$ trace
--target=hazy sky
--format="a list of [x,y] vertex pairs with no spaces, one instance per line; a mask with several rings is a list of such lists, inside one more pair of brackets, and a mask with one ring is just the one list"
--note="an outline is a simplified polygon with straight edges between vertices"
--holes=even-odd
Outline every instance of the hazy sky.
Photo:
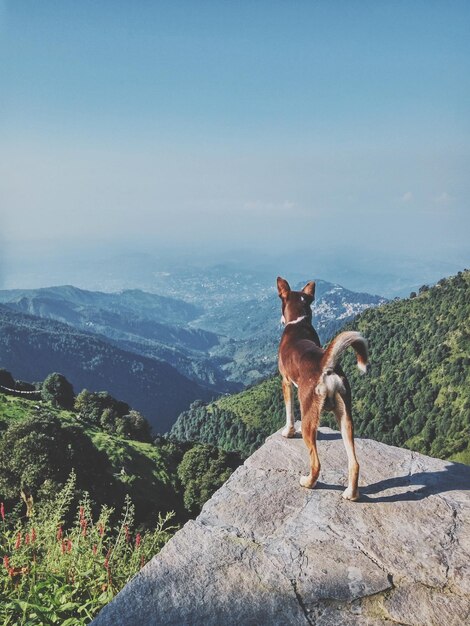
[[434,259],[467,256],[470,227],[470,2],[426,1],[210,1],[0,0],[0,255],[7,259],[14,251],[46,244],[50,250],[115,242],[129,247],[188,246],[295,250],[299,246],[362,249]]

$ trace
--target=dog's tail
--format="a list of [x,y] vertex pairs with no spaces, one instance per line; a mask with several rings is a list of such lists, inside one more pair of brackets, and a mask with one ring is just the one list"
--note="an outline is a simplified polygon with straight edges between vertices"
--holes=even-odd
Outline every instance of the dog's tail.
[[353,331],[347,331],[339,334],[329,345],[322,358],[322,368],[324,372],[334,369],[342,353],[350,346],[355,350],[357,358],[357,364],[362,373],[367,373],[368,355],[368,346],[367,341],[359,332]]

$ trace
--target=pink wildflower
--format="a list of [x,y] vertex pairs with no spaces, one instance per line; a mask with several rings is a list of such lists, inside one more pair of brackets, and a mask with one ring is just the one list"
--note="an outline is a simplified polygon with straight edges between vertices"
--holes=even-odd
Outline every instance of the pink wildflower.
[[63,535],[63,531],[62,527],[59,527],[57,531],[57,541],[59,541],[61,540]]
[[111,553],[111,548],[110,548],[107,553],[104,562],[104,567],[108,572],[109,575],[109,560]]
[[33,526],[31,533],[31,543],[34,543],[37,537],[36,532],[34,527]]
[[9,558],[6,554],[3,558],[3,564],[5,568],[5,569],[9,570],[10,565]]
[[64,539],[61,544],[61,550],[62,554],[69,553],[71,552],[72,548],[72,544],[71,540],[67,539]]
[[0,504],[0,515],[2,519],[3,523],[5,520],[5,509],[4,504],[2,501]]
[[135,548],[138,549],[141,543],[142,538],[140,533],[137,533],[135,540]]
[[22,537],[20,530],[17,534],[17,535],[14,548],[15,548],[15,550],[19,549],[21,545]]

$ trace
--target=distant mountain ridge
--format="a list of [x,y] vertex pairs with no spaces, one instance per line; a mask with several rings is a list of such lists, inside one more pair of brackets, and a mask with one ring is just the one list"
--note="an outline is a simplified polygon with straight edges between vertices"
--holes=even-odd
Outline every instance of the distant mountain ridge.
[[178,414],[196,399],[213,397],[213,392],[182,375],[169,364],[123,350],[92,334],[80,331],[67,324],[18,312],[0,304],[0,366],[16,373],[17,377],[26,380],[42,380],[52,371],[62,372],[72,383],[76,391],[86,388],[93,391],[105,390],[127,402],[144,414],[157,432],[163,432],[169,428]]
[[226,383],[224,376],[218,367],[208,356],[207,351],[219,344],[220,338],[214,332],[188,327],[188,323],[202,314],[202,309],[183,301],[137,290],[127,290],[117,293],[91,292],[67,285],[33,290],[16,290],[0,291],[0,302],[17,311],[69,324],[81,331],[99,335],[124,350],[169,363],[185,376],[218,392],[237,391],[241,385]]
[[[16,290],[0,291],[0,301],[15,310],[70,324],[79,330],[94,333],[121,349],[170,364],[185,376],[219,393],[232,393],[273,373],[276,365],[277,344],[280,334],[278,321],[280,316],[279,301],[274,288],[262,288],[256,274],[231,274],[223,278],[223,266],[201,276],[198,283],[191,272],[182,284],[175,286],[179,293],[183,291],[192,302],[145,292],[135,289],[115,293],[91,292],[68,285],[30,290]],[[353,292],[335,284],[317,279],[317,297],[314,314],[320,336],[325,341],[343,324],[365,308],[386,302],[379,296]],[[199,291],[198,305],[193,304]]]

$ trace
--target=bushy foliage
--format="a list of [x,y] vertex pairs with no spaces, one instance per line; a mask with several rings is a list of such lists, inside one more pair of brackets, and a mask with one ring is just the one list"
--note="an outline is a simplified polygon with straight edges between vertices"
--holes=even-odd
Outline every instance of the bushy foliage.
[[[160,438],[154,444],[128,439],[135,431],[142,435],[146,422],[140,414],[131,410],[121,417],[123,433],[109,432],[100,424],[88,424],[75,413],[54,407],[49,403],[0,393],[0,560],[0,603],[0,623],[15,625],[87,624],[95,615],[145,562],[156,553],[173,531],[164,525],[174,515],[180,524],[194,514],[230,474],[239,462],[235,456],[212,449],[209,453],[186,458],[193,445]],[[125,494],[130,494],[135,505],[135,517],[141,534],[133,533],[134,506],[127,500],[124,516],[116,527],[116,507]],[[83,497],[75,521],[69,505],[73,498]],[[27,506],[28,517],[21,517],[20,491]],[[64,479],[71,470],[75,477],[60,492]],[[189,481],[185,471],[190,465],[198,472]]]
[[85,389],[75,398],[74,408],[79,414],[81,419],[93,425],[99,426],[109,433],[114,433],[127,438],[139,441],[148,442],[152,441],[150,425],[144,416],[136,410],[131,410],[127,403],[117,400],[106,392],[91,392]]
[[73,470],[77,472],[79,486],[95,494],[111,489],[113,480],[110,464],[105,454],[97,450],[89,436],[78,426],[62,423],[57,417],[50,415],[35,415],[18,422],[11,422],[0,439],[0,492],[4,497],[14,499],[22,492],[30,494],[35,498],[39,489],[46,487],[51,491],[62,485],[64,479]]
[[[171,515],[158,518],[152,530],[136,533],[133,524],[134,510],[130,500],[126,499],[120,520],[112,525],[112,509],[103,506],[97,520],[93,515],[89,497],[85,494],[73,515],[74,494],[77,490],[73,473],[59,494],[36,510],[34,517],[25,521],[5,510],[4,504],[0,503],[0,546],[2,561],[0,565],[0,623],[7,625],[19,625],[37,626],[57,624],[64,626],[76,626],[88,624],[94,617],[144,564],[158,552],[175,530],[169,523]],[[72,517],[72,521],[67,527],[64,521]]]
[[[160,436],[153,443],[137,440],[144,437],[146,427],[140,414],[131,410],[121,418],[123,426],[116,432],[114,419],[109,430],[102,424],[90,424],[75,413],[55,408],[49,403],[32,399],[28,396],[20,397],[0,393],[0,500],[7,498],[9,506],[20,506],[20,495],[22,487],[30,488],[28,492],[39,505],[54,495],[61,484],[62,477],[68,473],[72,467],[76,468],[78,488],[89,490],[97,503],[115,507],[128,492],[136,506],[136,518],[139,524],[149,525],[156,515],[174,511],[178,522],[184,523],[191,514],[184,504],[184,490],[176,472],[185,454],[194,444],[169,440]],[[210,495],[221,483],[216,477],[213,486],[205,492]],[[23,492],[23,502],[27,494]]]
[[99,424],[104,411],[107,410],[107,416],[114,417],[121,417],[129,412],[130,408],[128,404],[124,402],[116,400],[107,391],[95,392],[91,392],[84,388],[76,397],[74,405],[75,410],[79,413],[82,419],[92,424],[97,425]]
[[54,406],[72,410],[74,404],[75,396],[72,384],[61,374],[54,372],[45,378],[41,390],[41,395],[44,400],[51,402]]

